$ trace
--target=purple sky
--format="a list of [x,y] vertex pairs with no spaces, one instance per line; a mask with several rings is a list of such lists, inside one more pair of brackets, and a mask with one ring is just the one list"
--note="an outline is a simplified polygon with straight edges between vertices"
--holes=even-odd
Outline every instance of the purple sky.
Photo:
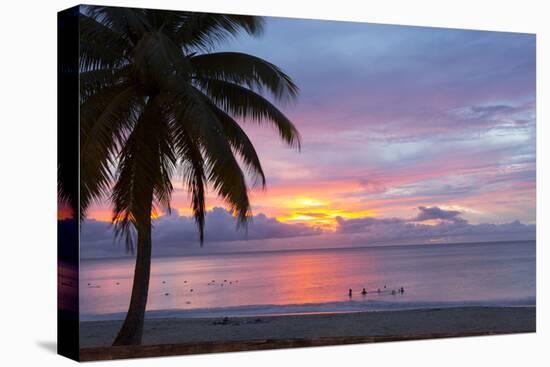
[[[249,240],[294,238],[305,243],[304,237],[338,236],[340,243],[355,243],[360,233],[360,243],[411,238],[417,241],[490,240],[525,238],[534,239],[535,228],[535,35],[524,34],[381,25],[345,22],[268,18],[264,35],[258,38],[243,36],[217,50],[247,52],[272,62],[289,74],[301,89],[297,102],[279,105],[300,131],[304,142],[301,153],[285,147],[272,129],[243,124],[257,148],[267,176],[268,191],[254,191],[251,195],[255,217],[249,229]],[[184,241],[197,238],[191,226],[183,232],[169,228],[168,224],[180,220],[180,229],[187,226],[189,207],[187,195],[178,181],[173,204],[181,215],[157,219],[157,236],[169,238],[178,231]],[[219,210],[211,212],[208,218],[229,233],[234,233],[234,223]],[[109,216],[107,206],[97,206],[90,216],[101,221]],[[211,193],[207,207],[223,207],[222,203]],[[216,231],[206,232],[206,239],[216,241]],[[242,240],[242,234],[235,234],[226,238]],[[104,224],[90,220],[89,226]]]

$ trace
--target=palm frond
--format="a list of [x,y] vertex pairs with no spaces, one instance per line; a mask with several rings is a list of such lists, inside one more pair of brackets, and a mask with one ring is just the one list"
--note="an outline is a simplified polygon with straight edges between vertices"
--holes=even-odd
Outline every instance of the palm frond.
[[78,182],[75,178],[77,173],[74,169],[75,165],[71,160],[73,158],[61,153],[58,157],[57,175],[58,179],[57,184],[57,196],[60,203],[67,205],[71,210],[71,216],[76,219],[79,211]]
[[79,19],[80,23],[80,71],[87,71],[101,68],[106,69],[111,69],[129,62],[129,53],[131,49],[131,45],[127,39],[120,33],[90,17],[82,14]]
[[139,116],[118,157],[118,163],[116,175],[116,182],[112,190],[111,198],[114,208],[112,221],[115,225],[116,236],[125,236],[127,245],[131,248],[132,244],[132,229],[139,230],[140,226],[145,225],[151,221],[151,210],[155,211],[154,203],[164,206],[169,206],[171,194],[173,190],[171,180],[177,161],[176,156],[170,136],[170,129],[159,102],[159,98],[152,98],[148,102]]
[[204,230],[206,211],[205,191],[206,191],[207,180],[205,172],[205,165],[200,148],[195,141],[191,140],[191,135],[187,130],[186,125],[177,121],[175,116],[171,116],[170,121],[172,128],[174,145],[177,156],[181,157],[180,161],[182,164],[182,173],[184,185],[191,194],[191,207],[193,212],[193,216],[198,227],[200,244],[202,247],[204,240]]
[[214,112],[206,106],[199,92],[191,87],[181,84],[179,94],[174,102],[174,116],[176,121],[184,126],[190,138],[200,146],[205,163],[207,180],[222,199],[230,206],[233,213],[237,218],[240,224],[245,224],[250,216],[250,205],[247,192],[247,188],[244,175],[233,153],[231,146],[223,133],[223,129]]
[[183,54],[182,50],[169,38],[161,32],[153,32],[147,34],[139,41],[134,50],[134,66],[139,76],[141,84],[145,86],[149,89],[154,89],[159,90],[163,89],[165,84],[169,83],[173,75],[177,73],[181,75],[189,72],[191,67],[187,59]]
[[224,134],[228,140],[231,146],[237,153],[248,169],[248,172],[252,177],[254,184],[259,182],[265,189],[266,180],[260,160],[252,143],[246,133],[232,117],[220,109],[205,96],[204,100],[206,105],[213,111],[219,121]]
[[296,99],[298,92],[298,88],[287,74],[275,65],[260,58],[248,54],[236,52],[221,52],[196,55],[190,58],[196,77],[203,78],[217,79],[245,86],[261,93],[267,90],[278,100],[285,100]]
[[94,6],[84,6],[84,10],[89,16],[105,26],[117,32],[134,45],[142,38],[145,33],[153,30],[153,27],[148,23],[144,9],[120,7],[102,6]]
[[80,98],[81,104],[84,104],[88,98],[94,95],[104,93],[105,91],[117,86],[130,84],[132,69],[130,65],[120,68],[96,69],[79,73],[80,89]]
[[196,81],[199,88],[203,90],[205,94],[209,96],[216,105],[230,115],[241,117],[245,120],[250,119],[259,123],[271,122],[278,131],[281,138],[290,146],[300,149],[301,143],[301,139],[298,131],[290,120],[270,102],[262,96],[248,89],[237,84],[214,79],[204,78],[197,78]]
[[154,198],[156,205],[166,209],[170,212],[171,195],[173,191],[172,179],[178,163],[178,156],[175,147],[173,126],[171,125],[166,112],[162,105],[163,97],[157,97],[157,102],[159,106],[156,114],[150,117],[156,121],[154,122],[157,138],[157,155],[159,171],[154,177]]
[[252,16],[222,14],[200,13],[195,13],[189,12],[180,14],[180,19],[181,23],[174,36],[175,40],[187,50],[193,49],[200,50],[209,50],[221,42],[235,36],[242,31],[255,36],[262,33],[264,23],[263,18]]
[[115,156],[119,149],[124,143],[125,138],[131,128],[132,117],[137,111],[136,100],[137,96],[133,87],[129,86],[118,86],[111,89],[109,94],[106,89],[101,95],[90,98],[81,107],[81,131],[80,158],[82,162],[80,172],[80,208],[81,216],[85,217],[88,206],[95,200],[101,200],[109,191],[112,178]]

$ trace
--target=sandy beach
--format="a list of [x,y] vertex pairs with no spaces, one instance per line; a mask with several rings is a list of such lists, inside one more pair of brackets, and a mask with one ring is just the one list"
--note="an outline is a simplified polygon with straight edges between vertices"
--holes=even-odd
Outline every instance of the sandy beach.
[[[221,318],[198,318],[194,319],[170,318],[146,319],[143,340],[144,345],[193,343],[219,341],[217,342],[288,339],[311,339],[327,337],[383,337],[409,335],[415,338],[428,337],[435,334],[454,336],[464,335],[501,334],[523,332],[534,332],[536,327],[536,311],[534,307],[462,307],[458,308],[417,310],[298,315],[282,316],[238,317],[225,319]],[[109,346],[121,325],[121,321],[90,321],[81,323],[81,348]]]

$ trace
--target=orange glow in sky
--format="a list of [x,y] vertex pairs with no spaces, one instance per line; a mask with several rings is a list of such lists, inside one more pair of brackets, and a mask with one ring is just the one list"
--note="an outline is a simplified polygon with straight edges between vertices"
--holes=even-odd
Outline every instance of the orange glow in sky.
[[310,197],[298,196],[299,197],[282,202],[282,208],[286,213],[276,217],[280,222],[297,223],[302,223],[308,225],[323,228],[321,229],[331,230],[335,229],[336,223],[336,217],[341,217],[346,219],[371,216],[376,215],[376,210],[363,210],[355,211],[339,207],[327,200]]
[[[262,213],[283,222],[290,223],[299,223],[314,227],[318,227],[330,231],[335,229],[337,224],[336,217],[347,219],[379,215],[380,211],[374,208],[366,209],[364,203],[357,202],[349,198],[344,198],[343,194],[359,189],[355,183],[338,183],[330,185],[321,183],[316,188],[299,187],[276,187],[271,190],[252,190],[250,194],[254,214]],[[185,192],[179,191],[174,194],[172,207],[176,210],[179,215],[192,216],[192,211],[188,204],[188,198]],[[113,215],[109,207],[105,206],[92,208],[89,212],[89,217],[102,221],[110,221]],[[207,197],[207,211],[211,210],[215,207],[228,207],[214,193],[210,192]],[[151,216],[155,218],[163,214],[159,211]]]

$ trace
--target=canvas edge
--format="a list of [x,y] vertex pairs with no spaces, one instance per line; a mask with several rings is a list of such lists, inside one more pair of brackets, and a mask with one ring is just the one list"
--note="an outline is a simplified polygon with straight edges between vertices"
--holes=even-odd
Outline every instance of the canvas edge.
[[[68,189],[75,198],[79,198],[79,79],[78,75],[79,59],[79,19],[80,5],[57,12],[57,146],[58,180],[60,179],[60,162],[63,161],[65,180],[70,182]],[[67,204],[62,203],[58,198],[57,243],[58,274],[57,289],[58,294],[57,303],[57,353],[68,358],[80,361],[79,311],[79,213],[74,213],[69,210]]]

